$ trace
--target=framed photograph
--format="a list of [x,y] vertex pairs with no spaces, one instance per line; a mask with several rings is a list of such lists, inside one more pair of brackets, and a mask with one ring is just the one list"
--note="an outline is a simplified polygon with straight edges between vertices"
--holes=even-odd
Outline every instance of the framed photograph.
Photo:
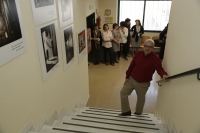
[[54,0],[34,0],[35,8],[38,8],[47,6],[54,5]]
[[84,58],[85,57],[87,52],[86,49],[86,33],[85,35],[86,31],[85,28],[83,31],[82,29],[79,33],[78,31],[78,51],[79,63],[81,63],[81,62]]
[[70,66],[74,59],[74,38],[73,40],[74,29],[73,24],[67,27],[62,30],[61,29],[61,34],[62,50],[63,56],[64,66],[64,70],[65,70]]
[[87,42],[88,52],[89,54],[92,48],[91,41],[91,29],[89,28],[87,28]]
[[31,0],[32,9],[34,20],[34,25],[37,26],[38,26],[47,22],[57,19],[56,3],[56,1],[54,0]]
[[74,1],[70,0],[58,0],[58,8],[59,12],[60,28],[61,28],[65,27],[73,22],[73,4],[72,2]]
[[58,26],[57,21],[53,21],[53,22],[40,26],[36,28],[36,34],[37,38],[38,46],[39,53],[41,66],[43,78],[44,82],[49,76],[51,76],[56,69],[59,65],[59,51],[57,39],[58,39]]
[[0,1],[0,43],[0,66],[1,66],[20,55],[26,51],[27,49],[25,38],[25,34],[24,31],[23,26],[20,9],[19,5],[18,0],[7,0],[6,2]]

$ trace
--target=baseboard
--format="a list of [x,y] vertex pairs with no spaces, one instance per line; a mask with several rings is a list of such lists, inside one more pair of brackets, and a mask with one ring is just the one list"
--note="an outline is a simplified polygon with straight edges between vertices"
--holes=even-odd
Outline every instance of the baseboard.
[[61,112],[59,116],[58,115],[58,119],[59,121],[63,119],[62,118],[66,115],[66,112],[65,107]]
[[56,119],[57,121],[58,116],[57,118],[57,111],[55,111],[52,116],[49,120],[47,124],[47,125],[51,126]]
[[27,133],[29,131],[35,131],[33,127],[32,121],[29,119],[28,121],[19,133]]
[[47,120],[46,115],[44,115],[38,124],[35,128],[35,131],[38,132],[39,132],[39,131],[42,127],[43,125],[47,125]]
[[85,104],[84,105],[85,108],[89,100],[90,96],[90,94],[87,99]]

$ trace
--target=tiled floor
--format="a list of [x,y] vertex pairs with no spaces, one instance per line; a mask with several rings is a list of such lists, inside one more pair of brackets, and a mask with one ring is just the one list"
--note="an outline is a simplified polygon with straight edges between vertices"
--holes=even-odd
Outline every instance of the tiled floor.
[[[107,65],[101,63],[100,65],[94,65],[91,63],[89,63],[89,77],[90,97],[87,106],[92,107],[104,108],[111,109],[115,109],[119,110],[120,108],[120,91],[123,85],[125,78],[125,73],[132,59],[131,56],[127,61],[122,58],[120,59],[120,63],[116,64],[114,65],[116,66],[110,66],[112,65],[106,66]],[[158,86],[155,82],[161,78],[159,77],[156,72],[153,77],[153,81],[152,81],[146,96],[146,101],[144,109],[145,114],[146,113],[154,113],[155,108],[157,99],[158,90]],[[132,112],[134,112],[134,108],[136,104],[136,101],[137,97],[135,91],[133,91],[133,93],[129,96],[129,100]]]

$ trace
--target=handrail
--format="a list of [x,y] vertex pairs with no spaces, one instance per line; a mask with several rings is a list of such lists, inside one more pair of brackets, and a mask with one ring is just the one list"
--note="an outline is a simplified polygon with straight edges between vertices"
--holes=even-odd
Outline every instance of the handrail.
[[[168,77],[166,80],[169,80],[182,77],[184,76],[188,76],[193,74],[197,74],[197,78],[200,82],[200,68],[196,68],[196,69],[191,70],[178,74]],[[157,82],[159,86],[163,86],[159,83],[165,80],[163,80],[163,78],[162,80],[158,80]]]

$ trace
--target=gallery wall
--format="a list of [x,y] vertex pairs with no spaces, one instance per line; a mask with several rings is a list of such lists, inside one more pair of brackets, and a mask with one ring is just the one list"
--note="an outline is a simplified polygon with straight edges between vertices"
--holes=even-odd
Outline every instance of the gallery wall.
[[[200,19],[200,16],[194,13],[200,12],[200,1],[198,0],[191,1],[185,0],[176,0],[172,2],[172,4],[168,32],[163,64],[164,67],[170,76],[187,71],[200,67],[199,54],[200,45],[199,44],[200,27],[199,23]],[[200,121],[199,116],[200,108],[199,104],[200,98],[199,96],[200,92],[200,82],[197,78],[196,74],[184,77],[164,82],[162,82],[162,85],[159,90],[157,104],[157,109],[160,113],[165,118],[167,122],[169,120],[171,127],[176,126],[177,132],[183,131],[183,133],[200,133],[200,127],[199,125]]]
[[[75,55],[74,60],[71,65],[68,69],[64,71],[62,52],[59,53],[60,61],[59,65],[53,74],[45,81],[43,81],[40,63],[40,58],[38,52],[38,47],[31,4],[30,0],[19,0],[19,3],[22,15],[23,25],[26,37],[26,41],[28,50],[23,54],[9,62],[0,67],[0,119],[0,133],[15,133],[20,131],[26,123],[27,121],[31,120],[33,124],[33,127],[37,126],[43,116],[46,116],[47,120],[48,121],[56,110],[58,114],[65,108],[66,110],[80,103],[85,104],[89,96],[88,75],[88,68],[87,55],[79,64],[78,59],[78,48],[77,33],[86,27],[86,21],[85,23],[86,13],[86,0],[73,0],[74,28]],[[58,47],[59,51],[62,51],[61,43],[60,38],[60,32],[58,32]]]

